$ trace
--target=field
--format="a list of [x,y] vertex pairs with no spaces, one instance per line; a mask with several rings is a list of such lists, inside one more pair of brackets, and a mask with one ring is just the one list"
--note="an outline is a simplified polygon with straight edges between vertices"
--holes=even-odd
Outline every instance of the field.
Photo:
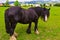
[[[27,34],[26,31],[26,30],[28,26],[28,24],[22,24],[18,23],[16,26],[15,32],[16,31],[18,33],[18,37],[17,40],[60,40],[60,7],[51,7],[50,14],[50,16],[47,22],[45,22],[40,19],[38,20],[39,22],[38,23],[38,27],[40,34],[38,35],[34,34],[34,23],[32,23],[32,28],[31,29],[32,33],[31,34]],[[0,40],[9,40],[9,35],[6,33],[4,19],[4,11],[8,8],[6,7],[0,7]]]

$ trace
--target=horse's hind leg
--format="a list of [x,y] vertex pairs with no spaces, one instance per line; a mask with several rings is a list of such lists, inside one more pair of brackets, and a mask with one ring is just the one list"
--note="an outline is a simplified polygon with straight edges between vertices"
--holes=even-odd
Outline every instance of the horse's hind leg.
[[37,26],[38,22],[38,21],[39,20],[35,21],[35,25],[34,30],[36,34],[39,34]]
[[[14,33],[15,26],[16,24],[15,23],[13,24],[10,22],[8,17],[5,17],[5,23],[6,31],[10,36],[10,40],[16,40],[15,36],[13,35]],[[12,26],[13,26],[13,27],[12,28]]]
[[29,34],[31,33],[31,23],[30,21],[28,28],[26,32]]
[[10,40],[16,40],[17,35],[14,31],[16,26],[16,22],[12,22],[11,24],[11,28],[10,32],[11,30],[10,35]]
[[16,23],[12,23],[8,20],[10,19],[6,19],[5,21],[6,31],[10,36],[10,40],[16,40],[16,39],[15,35],[14,30],[16,26]]

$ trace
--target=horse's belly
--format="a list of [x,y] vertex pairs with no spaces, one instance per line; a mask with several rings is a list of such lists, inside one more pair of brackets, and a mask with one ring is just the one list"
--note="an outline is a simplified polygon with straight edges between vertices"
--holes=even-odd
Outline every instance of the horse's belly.
[[31,21],[27,19],[23,20],[20,20],[19,23],[26,24],[30,23]]
[[19,23],[26,24],[31,23],[28,21],[19,21]]

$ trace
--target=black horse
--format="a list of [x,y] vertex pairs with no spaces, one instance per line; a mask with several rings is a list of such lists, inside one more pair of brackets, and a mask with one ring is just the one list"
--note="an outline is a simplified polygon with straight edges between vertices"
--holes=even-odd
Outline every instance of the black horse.
[[40,16],[43,17],[44,21],[47,21],[47,17],[49,16],[49,9],[38,7],[29,8],[28,10],[24,9],[20,7],[15,6],[17,7],[12,7],[8,8],[5,12],[5,19],[6,31],[9,35],[10,34],[11,37],[10,40],[13,39],[11,40],[16,40],[15,35],[16,37],[16,33],[14,33],[14,28],[15,30],[16,25],[18,22],[24,24],[29,24],[27,31],[27,33],[31,33],[31,23],[34,22],[35,24],[35,28],[34,26],[35,32],[36,33],[38,34],[39,33],[38,30],[37,26],[38,22],[38,20]]

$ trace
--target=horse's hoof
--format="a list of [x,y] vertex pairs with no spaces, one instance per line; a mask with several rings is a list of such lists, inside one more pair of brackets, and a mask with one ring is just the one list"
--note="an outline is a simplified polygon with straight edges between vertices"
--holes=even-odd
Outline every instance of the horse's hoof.
[[35,34],[39,34],[38,29],[37,31],[36,29]]
[[14,35],[17,39],[18,34],[15,32],[14,31]]
[[31,34],[31,30],[29,30],[25,31],[29,34]]
[[10,37],[10,40],[17,40],[15,36],[14,35]]

